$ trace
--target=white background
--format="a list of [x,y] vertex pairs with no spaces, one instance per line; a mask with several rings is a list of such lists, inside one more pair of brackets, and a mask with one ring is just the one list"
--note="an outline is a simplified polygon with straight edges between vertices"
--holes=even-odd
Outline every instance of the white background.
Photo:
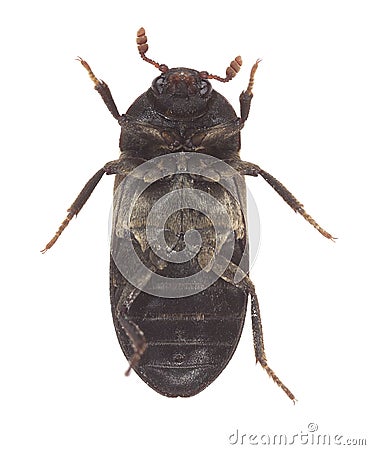
[[[237,430],[246,434],[307,432],[308,423],[316,423],[321,433],[368,438],[369,396],[369,216],[368,207],[369,99],[369,42],[368,5],[366,1],[233,1],[216,3],[211,1],[77,1],[51,2],[37,0],[9,2],[1,11],[1,185],[2,201],[1,248],[2,268],[0,326],[1,357],[0,388],[0,447],[7,450],[112,449],[230,449],[229,436]],[[140,95],[159,72],[139,59],[135,42],[137,28],[145,26],[150,44],[149,56],[171,67],[186,66],[222,75],[232,58],[241,53],[245,65],[236,79],[225,85],[212,83],[238,109],[238,95],[247,85],[251,65],[259,57],[264,58],[257,72],[251,114],[243,133],[242,158],[257,163],[285,183],[314,217],[338,239],[335,244],[322,237],[300,217],[294,214],[262,179],[247,180],[257,202],[262,224],[262,240],[258,258],[251,272],[260,299],[266,349],[271,366],[299,399],[295,407],[254,362],[249,314],[238,350],[227,368],[211,386],[193,399],[166,399],[150,389],[135,375],[124,377],[127,363],[118,347],[110,315],[108,284],[108,222],[113,180],[105,176],[80,214],[46,256],[39,253],[64,218],[65,212],[89,177],[108,161],[117,158],[119,130],[80,64],[73,59],[78,55],[88,60],[96,74],[108,83],[121,113]]]

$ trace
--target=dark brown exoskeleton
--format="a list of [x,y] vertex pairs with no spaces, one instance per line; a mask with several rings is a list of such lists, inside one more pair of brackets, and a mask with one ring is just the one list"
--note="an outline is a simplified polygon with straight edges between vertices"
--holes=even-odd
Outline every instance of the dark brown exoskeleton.
[[[295,397],[268,365],[265,354],[260,313],[255,287],[249,277],[247,224],[245,218],[246,193],[243,175],[262,176],[295,212],[299,213],[326,238],[334,239],[306,213],[302,205],[279,181],[256,165],[239,159],[240,133],[249,114],[254,78],[259,60],[252,67],[248,87],[240,96],[240,118],[224,97],[212,89],[209,79],[227,82],[237,74],[243,61],[237,56],[227,69],[225,78],[186,68],[169,68],[146,57],[148,47],[145,32],[142,27],[137,34],[138,49],[142,58],[160,70],[161,74],[153,81],[152,86],[131,105],[126,114],[119,113],[107,84],[96,78],[86,61],[79,58],[109,110],[121,127],[119,159],[108,163],[90,179],[68,211],[68,215],[53,238],[45,247],[44,252],[52,247],[73,216],[77,215],[104,174],[116,174],[112,235],[110,285],[112,313],[115,327],[122,350],[130,362],[128,374],[131,368],[151,387],[159,393],[170,397],[195,395],[215,380],[229,362],[240,339],[246,312],[248,297],[250,297],[255,357],[268,374],[294,402]],[[192,230],[198,234],[192,241]],[[203,278],[196,278],[199,273],[204,274]]]

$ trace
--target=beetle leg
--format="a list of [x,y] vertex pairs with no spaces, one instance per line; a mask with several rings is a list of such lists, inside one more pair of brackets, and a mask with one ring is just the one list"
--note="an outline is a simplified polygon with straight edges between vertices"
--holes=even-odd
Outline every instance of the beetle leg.
[[77,215],[82,208],[86,202],[101,179],[104,174],[115,174],[120,173],[121,162],[117,160],[118,161],[112,161],[108,163],[93,176],[86,184],[76,199],[68,209],[67,211],[68,213],[66,217],[55,234],[53,238],[49,241],[45,247],[41,252],[44,253],[52,247],[58,239],[64,230],[68,225],[73,217]]
[[248,286],[248,290],[250,294],[251,298],[251,313],[252,323],[253,339],[256,359],[267,373],[273,380],[286,394],[294,403],[296,400],[294,394],[286,387],[274,372],[268,365],[264,347],[263,334],[261,318],[258,300],[253,284],[248,276],[242,281]]
[[79,57],[77,59],[87,71],[89,75],[95,86],[95,88],[102,98],[108,109],[116,120],[120,121],[121,117],[113,98],[110,90],[107,84],[103,80],[99,80],[92,71],[89,65],[86,61]]
[[239,161],[232,162],[228,161],[230,165],[236,169],[241,175],[257,176],[260,175],[283,199],[294,211],[299,213],[299,214],[325,237],[333,241],[336,239],[333,236],[319,225],[304,209],[304,205],[299,202],[294,196],[282,183],[267,172],[260,168],[259,166],[249,162]]
[[247,89],[241,93],[239,98],[240,104],[240,112],[241,116],[240,119],[240,123],[241,127],[243,126],[248,117],[253,96],[254,76],[257,69],[258,65],[261,60],[259,58],[252,67],[250,75],[249,83]]
[[[286,394],[294,403],[296,399],[294,395],[285,385],[268,365],[264,347],[263,335],[261,318],[258,300],[254,285],[247,273],[246,273],[237,265],[231,262],[228,263],[225,271],[219,269],[225,267],[225,258],[219,255],[216,258],[212,268],[213,271],[226,281],[242,289],[245,293],[247,295],[251,297],[251,308],[252,326],[254,346],[256,360],[273,380]],[[201,268],[209,261],[205,261],[200,261]]]
[[130,307],[141,292],[143,288],[149,281],[153,274],[160,270],[164,267],[163,261],[158,258],[150,251],[148,257],[152,263],[149,266],[150,271],[146,273],[146,276],[140,280],[139,286],[134,286],[126,280],[118,302],[115,311],[116,316],[119,323],[129,339],[134,352],[130,359],[129,366],[125,373],[126,377],[130,374],[131,370],[135,368],[138,364],[147,347],[147,343],[144,334],[137,324],[135,324],[132,320],[128,319],[127,315]]
[[113,258],[111,256],[111,290],[112,288],[111,295],[115,296],[117,288],[119,297],[115,309],[115,316],[121,328],[128,338],[130,342],[133,352],[128,369],[125,373],[127,377],[132,369],[137,365],[147,346],[144,334],[137,324],[128,318],[129,308],[141,292],[141,288],[145,285],[148,280],[143,279],[141,287],[134,286],[126,280],[122,284],[122,276]]
[[[128,300],[122,296],[117,305],[116,313],[119,323],[129,339],[134,352],[130,360],[129,366],[125,373],[127,377],[130,373],[132,368],[136,367],[147,347],[147,343],[144,334],[137,324],[127,318],[128,305],[123,306],[123,303]],[[139,289],[134,288],[130,295],[133,301],[141,292]]]

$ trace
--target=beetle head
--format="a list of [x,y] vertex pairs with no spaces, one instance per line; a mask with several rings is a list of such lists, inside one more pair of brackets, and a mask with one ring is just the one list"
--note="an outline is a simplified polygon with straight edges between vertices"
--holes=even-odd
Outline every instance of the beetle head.
[[151,89],[156,109],[162,113],[169,117],[180,117],[185,118],[189,116],[193,117],[202,114],[206,108],[212,92],[212,87],[210,83],[206,78],[202,76],[203,73],[195,70],[184,68],[174,68],[170,69],[166,68],[159,77],[154,79]]
[[212,88],[208,79],[214,79],[223,82],[228,82],[235,76],[240,69],[242,62],[241,57],[237,56],[226,70],[226,76],[222,77],[210,74],[204,71],[200,72],[192,69],[182,68],[175,68],[169,69],[165,64],[160,64],[146,56],[148,49],[147,39],[144,28],[140,28],[137,33],[137,42],[139,53],[143,60],[153,65],[163,73],[153,81],[151,91],[153,95],[156,109],[167,116],[182,118],[198,116],[204,112],[211,96]]

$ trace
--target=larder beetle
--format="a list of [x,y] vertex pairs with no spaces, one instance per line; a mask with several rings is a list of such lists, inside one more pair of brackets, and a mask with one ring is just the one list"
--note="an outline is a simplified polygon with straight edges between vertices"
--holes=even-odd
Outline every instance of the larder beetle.
[[152,86],[131,105],[126,114],[119,113],[107,84],[97,79],[86,61],[79,58],[109,110],[121,128],[119,159],[109,162],[91,178],[68,210],[68,214],[53,238],[45,247],[44,252],[52,247],[72,218],[77,215],[104,174],[115,174],[111,254],[110,291],[113,320],[120,345],[129,362],[128,374],[132,368],[148,385],[161,394],[170,397],[195,395],[215,380],[229,362],[239,342],[245,318],[248,298],[250,298],[255,358],[293,402],[296,398],[268,365],[264,348],[261,319],[257,295],[249,274],[247,221],[245,216],[246,200],[245,175],[262,177],[290,206],[327,238],[335,239],[304,211],[303,206],[278,180],[255,164],[240,160],[240,132],[249,115],[255,74],[260,60],[252,66],[248,87],[240,96],[240,118],[225,98],[213,89],[209,79],[227,83],[236,75],[243,63],[239,55],[231,62],[224,77],[181,67],[172,69],[147,57],[148,46],[144,28],[137,32],[137,44],[141,58],[160,70],[160,75],[154,79]]

